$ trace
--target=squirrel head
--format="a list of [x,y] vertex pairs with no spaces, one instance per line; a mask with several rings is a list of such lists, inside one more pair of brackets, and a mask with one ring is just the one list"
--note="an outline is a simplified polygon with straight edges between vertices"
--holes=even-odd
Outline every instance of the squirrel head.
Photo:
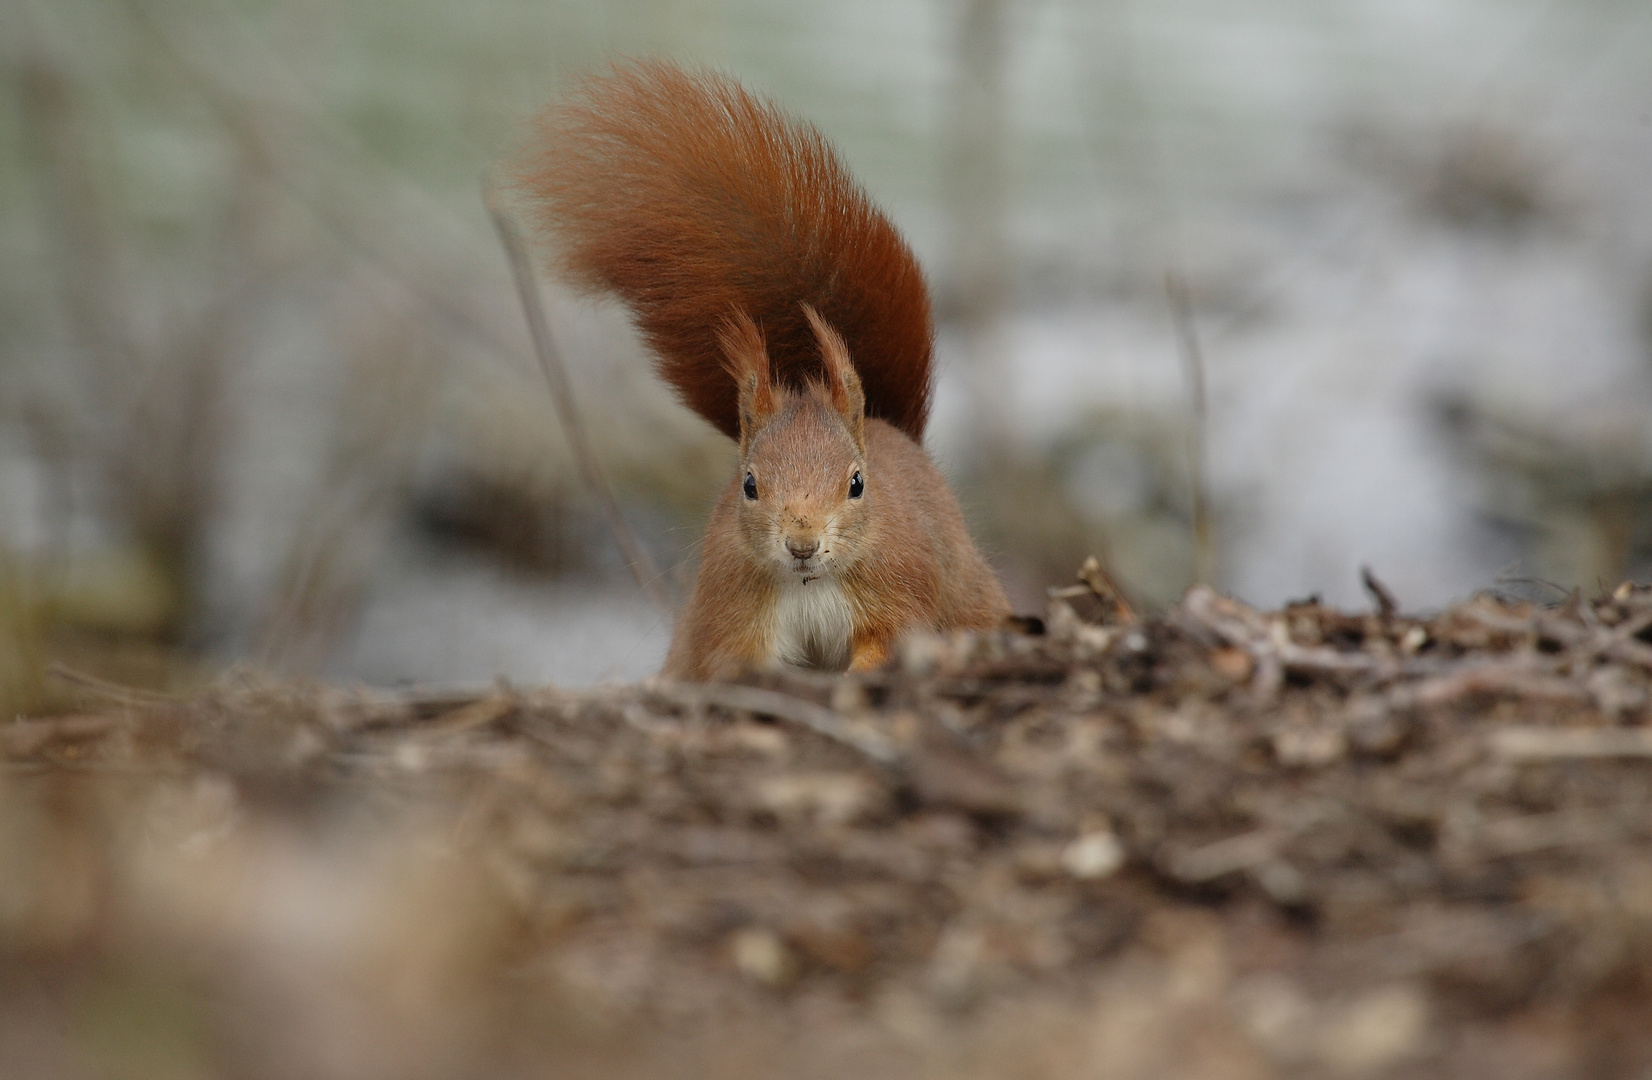
[[736,500],[739,526],[744,541],[760,565],[768,565],[778,580],[800,584],[843,571],[857,559],[877,481],[867,473],[864,394],[842,338],[808,305],[802,306],[820,346],[824,379],[796,388],[775,385],[761,332],[747,312],[736,310],[718,331],[727,366],[739,389],[740,453],[740,493]]

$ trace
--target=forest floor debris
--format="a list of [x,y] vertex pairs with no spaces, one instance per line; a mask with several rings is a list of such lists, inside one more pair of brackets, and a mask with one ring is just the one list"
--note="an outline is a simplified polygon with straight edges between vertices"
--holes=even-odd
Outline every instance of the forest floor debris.
[[232,676],[201,695],[174,699],[86,683],[79,712],[0,723],[0,1060],[8,1077],[95,1075],[138,1056],[168,1075],[435,1076],[1640,1077],[1652,1062],[1652,589],[1633,585],[1547,607],[1481,595],[1427,618],[1403,616],[1376,582],[1377,612],[1351,615],[1307,602],[1267,613],[1198,587],[1163,617],[1140,618],[1092,574],[1019,632],[911,640],[888,669],[851,677],[775,673],[736,687],[648,683],[577,692],[500,686],[481,693],[352,691]]

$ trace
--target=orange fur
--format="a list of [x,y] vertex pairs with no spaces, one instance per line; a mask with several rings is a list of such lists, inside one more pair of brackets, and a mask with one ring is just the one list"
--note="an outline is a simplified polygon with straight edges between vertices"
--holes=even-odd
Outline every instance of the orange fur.
[[565,279],[595,292],[616,294],[627,304],[658,359],[660,373],[694,410],[733,438],[739,433],[736,395],[723,373],[719,321],[741,309],[763,330],[777,383],[796,386],[819,372],[819,354],[803,303],[838,331],[861,367],[869,416],[882,418],[921,440],[930,403],[932,331],[928,293],[919,266],[902,238],[845,170],[821,134],[715,73],[692,73],[665,63],[635,62],[584,82],[580,93],[541,116],[531,149],[516,168],[516,183],[534,208],[541,235],[555,246],[555,267]]
[[559,255],[554,265],[568,280],[624,300],[656,354],[660,373],[694,409],[740,443],[740,469],[714,507],[693,592],[676,626],[663,673],[674,678],[709,681],[784,662],[858,670],[881,665],[906,630],[990,629],[1010,612],[1002,587],[970,539],[956,501],[920,445],[929,403],[932,324],[922,275],[905,243],[844,171],[823,137],[720,77],[656,64],[630,64],[586,83],[578,98],[547,113],[521,178]]
[[[854,618],[850,665],[857,669],[881,665],[901,634],[909,630],[990,629],[1011,612],[995,575],[971,542],[955,499],[922,449],[892,425],[871,419],[866,422],[866,488],[860,520],[840,524],[832,542],[843,557],[833,572],[849,597]],[[713,511],[693,592],[677,623],[664,671],[670,677],[699,681],[722,679],[775,663],[770,618],[781,588],[814,588],[788,579],[786,564],[775,556],[777,534],[789,523],[783,507],[777,521],[765,514],[746,514],[742,470],[725,489]],[[818,479],[846,476],[854,460],[847,432],[817,395],[797,395],[772,419],[748,461],[791,497],[808,526],[820,526],[822,508],[841,503]]]

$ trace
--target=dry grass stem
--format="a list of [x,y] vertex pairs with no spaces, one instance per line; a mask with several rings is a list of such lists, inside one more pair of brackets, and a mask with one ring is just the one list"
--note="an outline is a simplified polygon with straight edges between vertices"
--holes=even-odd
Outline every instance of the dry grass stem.
[[1179,355],[1181,359],[1189,397],[1189,414],[1187,424],[1189,486],[1195,557],[1194,578],[1196,583],[1214,585],[1216,580],[1216,552],[1206,490],[1204,455],[1208,418],[1204,356],[1198,339],[1191,299],[1184,279],[1178,272],[1166,272],[1165,283]]
[[516,224],[488,198],[489,211],[509,260],[539,365],[550,389],[554,406],[584,484],[598,504],[641,592],[663,612],[671,612],[674,606],[663,584],[664,578],[645,546],[626,519],[609,482],[593,454],[561,355],[555,346],[524,239]]

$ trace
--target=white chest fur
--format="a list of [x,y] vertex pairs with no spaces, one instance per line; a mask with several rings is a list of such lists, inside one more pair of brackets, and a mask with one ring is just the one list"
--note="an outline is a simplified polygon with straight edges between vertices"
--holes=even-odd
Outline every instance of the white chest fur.
[[774,609],[773,655],[778,661],[798,666],[841,671],[848,666],[853,622],[851,609],[840,585],[830,577],[821,577],[809,582],[789,581],[781,590]]

